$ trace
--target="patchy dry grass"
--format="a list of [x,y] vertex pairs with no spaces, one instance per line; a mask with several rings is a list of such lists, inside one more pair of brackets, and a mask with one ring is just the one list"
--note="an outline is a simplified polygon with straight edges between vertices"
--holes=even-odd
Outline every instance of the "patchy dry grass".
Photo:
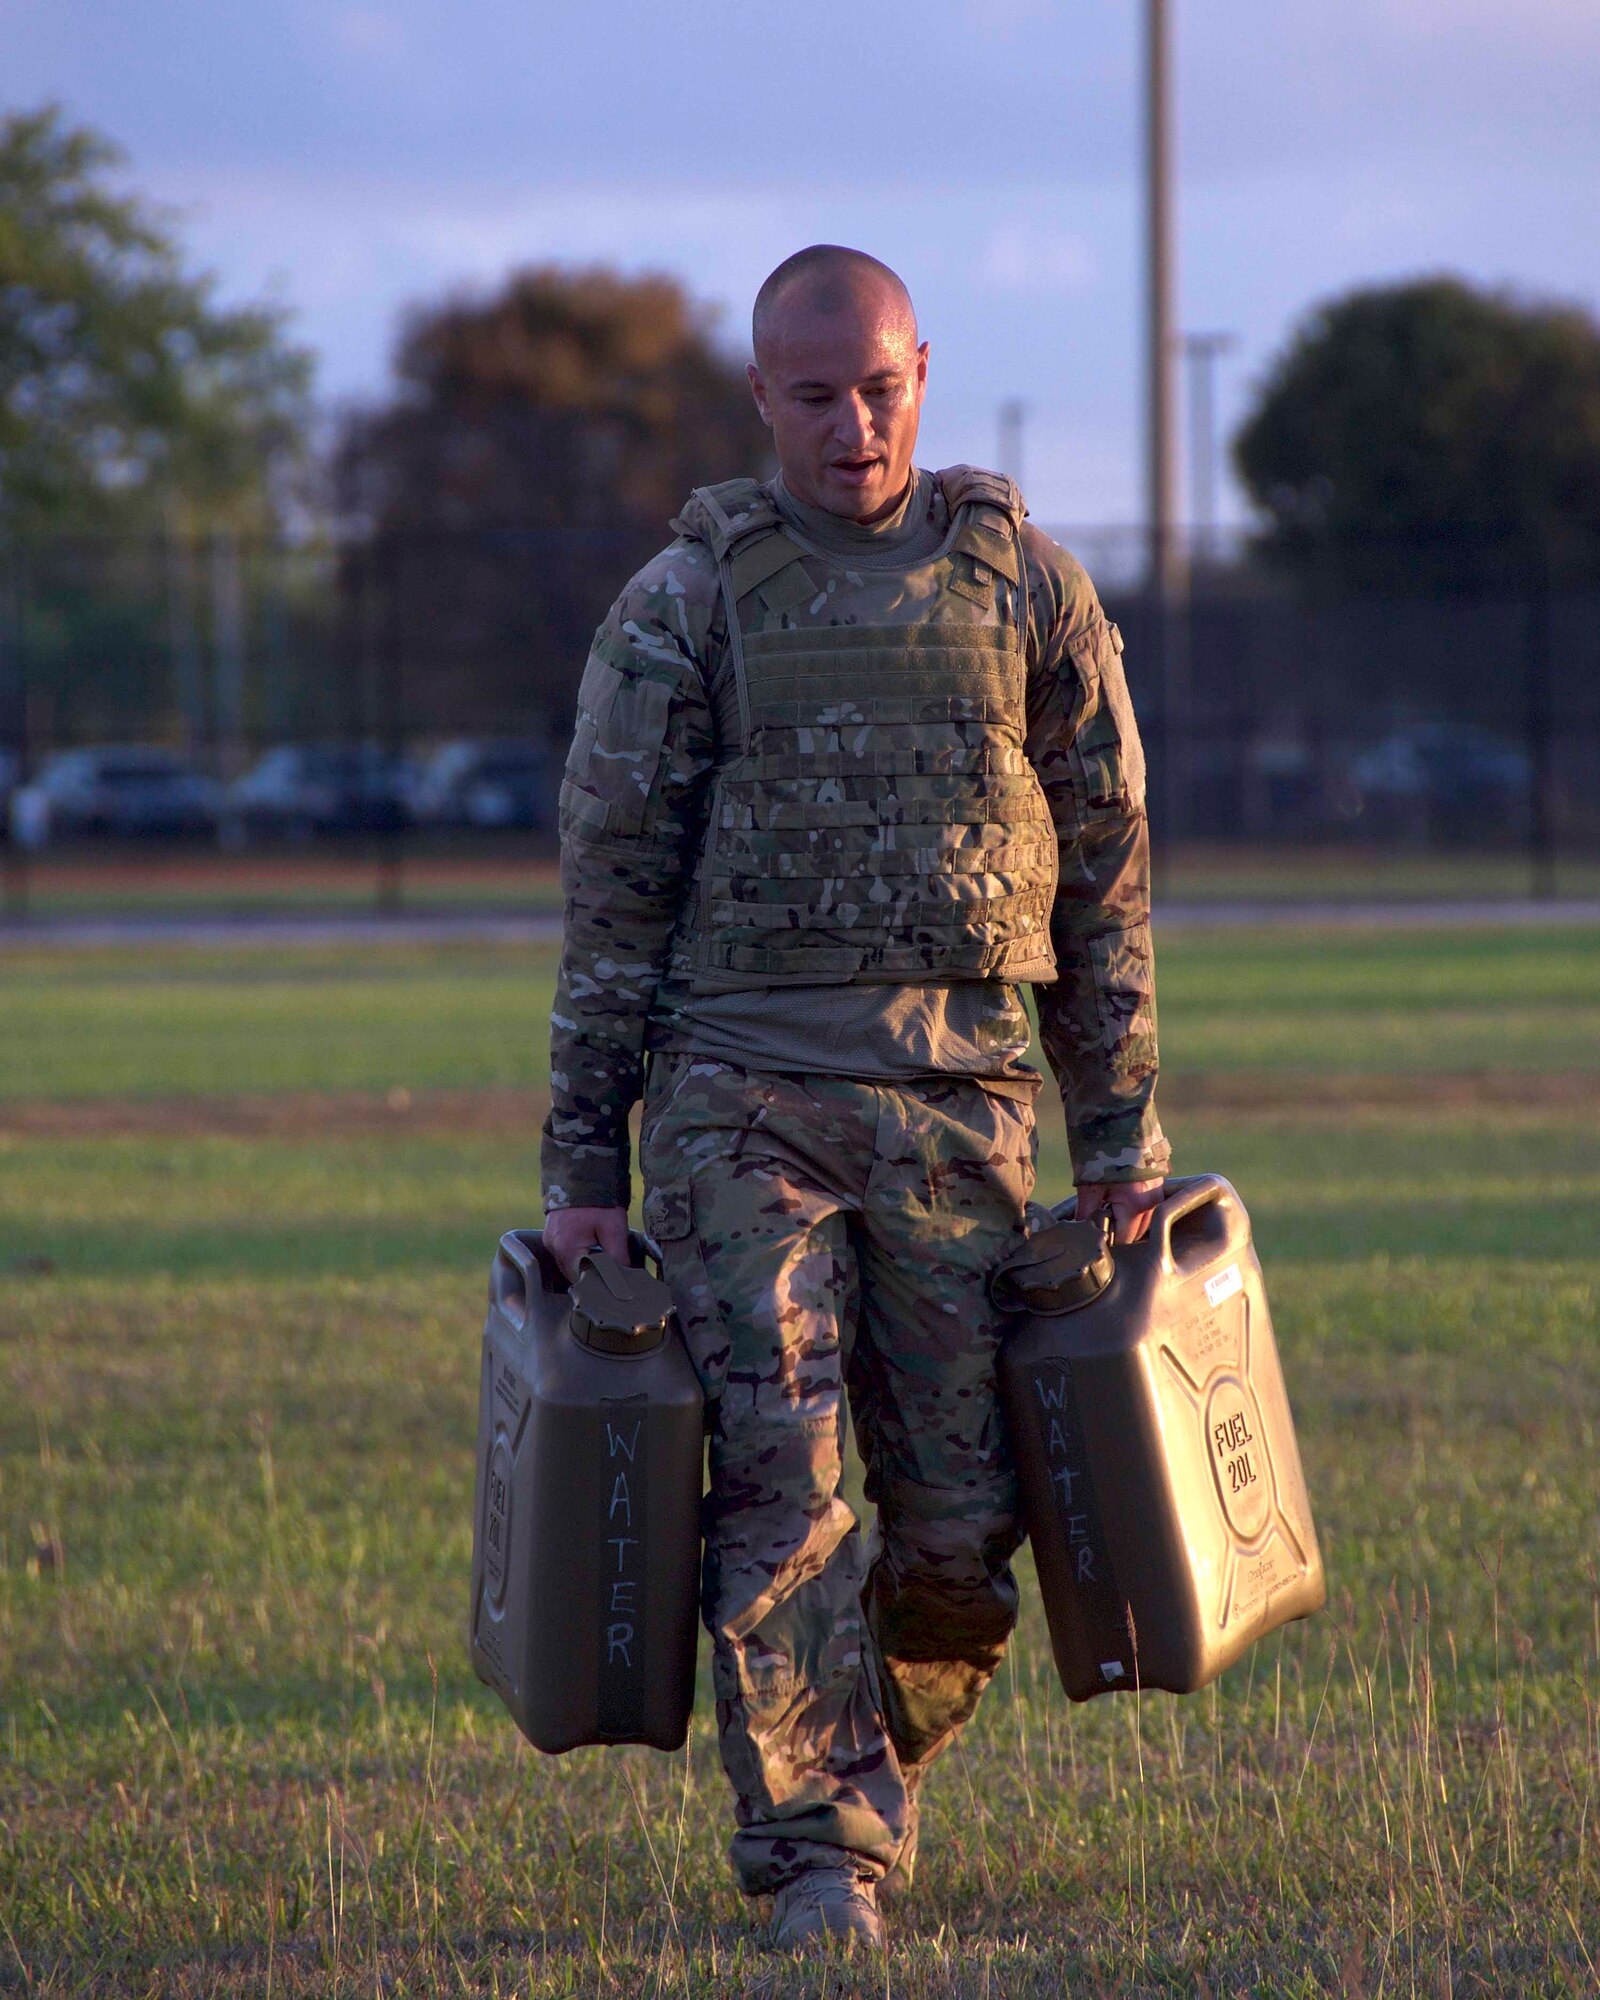
[[[1055,1682],[1031,1577],[1019,1642],[971,1731],[930,1782],[924,1868],[884,1958],[773,1959],[726,1875],[726,1808],[704,1689],[686,1754],[587,1752],[549,1761],[526,1748],[464,1662],[477,1303],[493,1235],[531,1212],[533,1084],[485,1111],[459,1074],[484,1058],[442,1035],[424,964],[398,1013],[436,1028],[435,1073],[466,1099],[393,1111],[376,1083],[349,1124],[288,1102],[151,1126],[78,1088],[59,1054],[70,1118],[4,1134],[0,1145],[0,1529],[0,1990],[42,1994],[904,1995],[906,2000],[1082,1994],[1591,1994],[1600,1988],[1600,1587],[1596,1578],[1600,1140],[1586,1111],[1556,1104],[1546,1080],[1511,1103],[1356,1086],[1346,1108],[1174,1098],[1182,1164],[1229,1171],[1256,1212],[1332,1585],[1329,1612],[1269,1640],[1202,1696],[1068,1705]],[[1203,1042],[1210,975],[1198,958],[1168,986],[1169,1041]],[[1469,955],[1450,1000],[1490,1040],[1497,998],[1473,985]],[[123,984],[130,1036],[167,1006],[166,982]],[[310,1027],[296,1089],[338,1092]],[[212,1065],[235,1025],[199,1018],[192,1067]],[[1065,1186],[1056,1142],[1042,1153],[1048,1193]],[[1314,1007],[1295,1060],[1315,1070]],[[281,967],[295,1018],[316,1017]]]

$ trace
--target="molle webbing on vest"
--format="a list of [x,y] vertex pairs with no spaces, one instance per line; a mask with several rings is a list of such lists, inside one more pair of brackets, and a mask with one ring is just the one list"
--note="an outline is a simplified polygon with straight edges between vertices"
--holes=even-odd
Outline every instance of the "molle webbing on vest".
[[679,935],[699,991],[845,981],[1055,977],[1048,929],[1056,882],[1056,832],[1026,750],[1026,575],[1015,531],[1024,510],[1011,482],[964,468],[939,477],[961,497],[948,537],[932,558],[900,568],[852,570],[848,558],[814,549],[782,523],[764,490],[747,481],[698,491],[674,525],[708,544],[719,562],[729,626],[728,668],[737,683],[737,737],[723,729],[695,900]]

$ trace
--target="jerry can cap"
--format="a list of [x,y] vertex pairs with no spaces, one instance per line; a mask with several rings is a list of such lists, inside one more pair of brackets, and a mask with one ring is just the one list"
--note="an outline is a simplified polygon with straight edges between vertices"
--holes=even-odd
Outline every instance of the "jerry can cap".
[[1051,1316],[1065,1314],[1090,1304],[1106,1290],[1114,1274],[1110,1219],[1104,1216],[1097,1220],[1053,1219],[1004,1260],[991,1276],[989,1290],[992,1302],[1003,1311]]
[[594,1352],[616,1355],[636,1355],[651,1351],[664,1341],[672,1311],[671,1293],[664,1282],[645,1270],[622,1265],[606,1253],[596,1252],[583,1257],[571,1288],[571,1330],[580,1343]]

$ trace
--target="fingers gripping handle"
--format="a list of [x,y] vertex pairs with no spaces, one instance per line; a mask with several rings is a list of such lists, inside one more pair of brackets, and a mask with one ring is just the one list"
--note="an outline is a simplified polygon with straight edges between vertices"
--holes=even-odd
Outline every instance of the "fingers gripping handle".
[[[658,1275],[662,1275],[663,1267],[661,1253],[655,1241],[648,1235],[636,1230],[630,1230],[628,1239],[629,1247],[629,1263],[636,1268],[642,1268],[649,1264],[653,1265]],[[584,1252],[579,1266],[590,1261],[593,1256],[601,1253],[597,1245],[589,1251]]]
[[661,1253],[653,1238],[638,1230],[629,1229],[628,1238],[628,1264],[636,1269],[653,1267],[657,1276],[664,1275]]

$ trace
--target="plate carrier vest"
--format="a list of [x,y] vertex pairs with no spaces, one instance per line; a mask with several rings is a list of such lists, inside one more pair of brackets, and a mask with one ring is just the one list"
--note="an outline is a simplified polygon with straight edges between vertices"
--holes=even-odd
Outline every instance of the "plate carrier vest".
[[[951,529],[934,555],[900,567],[868,567],[814,547],[784,521],[765,487],[748,478],[697,489],[672,527],[709,548],[717,561],[728,630],[726,666],[710,688],[718,745],[706,840],[675,947],[698,992],[802,984],[988,979],[1048,981],[1056,976],[1048,929],[1057,880],[1057,830],[1026,750],[1027,592],[1019,529],[1025,510],[1015,484],[996,474],[960,466],[937,474],[952,515]],[[833,593],[848,579],[852,623],[838,622]]]

